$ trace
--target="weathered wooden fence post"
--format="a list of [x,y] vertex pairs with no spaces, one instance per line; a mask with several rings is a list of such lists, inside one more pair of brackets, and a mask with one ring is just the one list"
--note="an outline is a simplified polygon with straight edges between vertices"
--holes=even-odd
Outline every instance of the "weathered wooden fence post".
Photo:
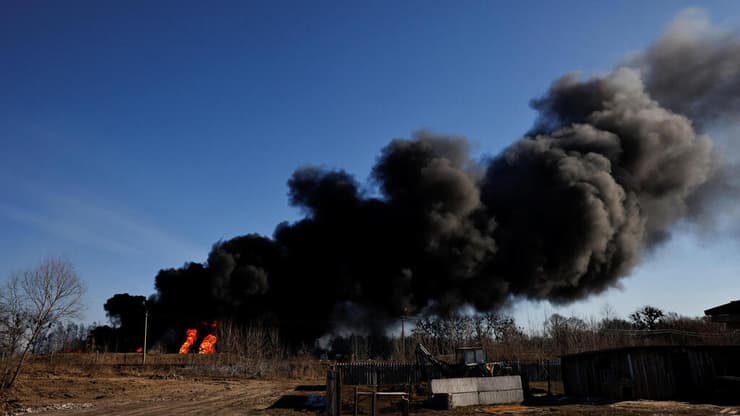
[[358,400],[358,386],[355,386],[354,389],[354,416],[358,416],[358,409],[359,405]]
[[336,407],[336,411],[335,416],[341,416],[342,406],[342,383],[343,379],[341,371],[336,371],[335,385]]
[[337,416],[336,401],[336,382],[335,380],[337,372],[332,370],[327,370],[326,395],[326,399],[327,413],[331,416]]
[[[371,414],[372,416],[376,416],[376,402],[377,394],[372,394],[371,409]],[[377,391],[378,390],[374,391],[377,392]]]

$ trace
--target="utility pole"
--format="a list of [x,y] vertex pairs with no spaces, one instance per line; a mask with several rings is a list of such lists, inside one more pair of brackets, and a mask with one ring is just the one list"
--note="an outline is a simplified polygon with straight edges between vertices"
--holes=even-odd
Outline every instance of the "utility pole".
[[405,332],[405,316],[401,316],[402,331],[401,335],[402,349],[402,354],[404,361],[406,358],[406,353]]
[[146,363],[147,343],[148,321],[148,309],[146,303],[146,301],[143,301],[144,311],[145,309],[144,336],[144,340],[142,350],[142,365],[143,367]]
[[401,319],[402,329],[401,337],[403,358],[405,361],[406,357],[406,352],[405,331],[405,324],[407,309],[406,307],[403,307]]

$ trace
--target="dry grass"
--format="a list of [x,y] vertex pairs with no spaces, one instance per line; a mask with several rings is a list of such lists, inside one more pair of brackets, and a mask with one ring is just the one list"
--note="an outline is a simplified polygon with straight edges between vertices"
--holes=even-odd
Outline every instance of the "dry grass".
[[327,365],[309,357],[294,357],[286,359],[275,358],[267,359],[255,359],[234,354],[223,353],[209,354],[147,354],[146,365],[142,365],[142,354],[132,353],[66,353],[49,356],[34,356],[30,362],[29,367],[43,367],[51,371],[61,370],[66,371],[75,371],[88,374],[124,374],[129,375],[148,374],[220,377],[253,378],[271,379],[276,378],[322,378],[326,376]]
[[58,412],[69,414],[171,414],[194,413],[242,414],[265,410],[278,401],[285,391],[295,388],[295,384],[320,384],[325,382],[326,368],[316,360],[291,359],[280,362],[266,361],[258,364],[262,366],[261,376],[257,377],[253,362],[241,362],[234,357],[223,354],[202,355],[156,354],[147,356],[147,365],[141,366],[141,354],[98,354],[71,353],[31,357],[15,388],[4,397],[0,397],[0,415],[24,412],[29,408],[35,413],[54,414]]

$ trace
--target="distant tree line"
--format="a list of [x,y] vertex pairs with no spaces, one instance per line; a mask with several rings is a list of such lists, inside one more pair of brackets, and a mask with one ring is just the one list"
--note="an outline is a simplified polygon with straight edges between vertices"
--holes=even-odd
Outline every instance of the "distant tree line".
[[384,334],[352,334],[332,337],[325,347],[318,349],[330,358],[345,359],[413,359],[413,349],[417,343],[422,343],[435,355],[451,358],[457,348],[463,346],[481,346],[488,350],[488,360],[536,360],[554,358],[562,355],[590,350],[647,345],[723,344],[740,342],[740,334],[704,317],[688,317],[647,305],[638,309],[625,319],[616,316],[610,308],[605,308],[600,319],[586,319],[554,313],[545,319],[540,330],[531,328],[527,330],[517,325],[513,317],[504,314],[494,313],[455,314],[444,317],[427,317],[417,321],[415,327],[404,340]]
[[[725,343],[736,339],[737,334],[703,317],[686,317],[647,305],[638,309],[625,318],[617,316],[610,307],[605,307],[600,317],[587,319],[553,313],[543,321],[540,329],[522,327],[509,315],[495,312],[473,313],[454,313],[447,316],[433,316],[410,320],[405,338],[401,339],[397,331],[393,335],[379,330],[347,332],[325,336],[313,345],[304,345],[298,350],[291,350],[293,354],[309,352],[334,359],[413,359],[414,347],[420,342],[436,355],[452,355],[456,347],[478,345],[487,348],[491,359],[543,359],[586,350],[638,345]],[[111,325],[100,325],[90,328],[86,346],[99,351],[132,352],[142,345],[145,307],[149,304],[145,297],[117,293],[104,304]],[[219,351],[243,349],[228,338],[238,338],[242,343],[257,334],[273,333],[269,341],[253,341],[252,348],[287,352],[286,345],[276,343],[279,330],[268,323],[254,322],[248,324],[228,322],[228,330],[221,329],[222,335],[217,346]],[[149,348],[172,353],[182,343],[183,335],[171,329],[160,330],[161,338],[153,337]],[[157,317],[155,312],[149,324],[157,329]]]

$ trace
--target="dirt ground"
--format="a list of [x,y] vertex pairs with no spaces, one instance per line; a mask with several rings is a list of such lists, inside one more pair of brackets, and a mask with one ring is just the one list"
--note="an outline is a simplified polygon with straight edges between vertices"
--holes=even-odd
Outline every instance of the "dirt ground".
[[80,415],[164,415],[189,414],[233,415],[263,412],[270,414],[290,414],[289,409],[272,408],[283,396],[293,395],[308,396],[310,391],[295,391],[296,387],[311,382],[299,380],[250,380],[202,379],[173,376],[168,377],[124,375],[85,377],[65,375],[50,375],[40,378],[23,380],[12,398],[11,404],[14,410],[9,414]]
[[[323,379],[288,379],[266,380],[182,376],[171,373],[166,374],[106,371],[85,372],[81,371],[37,369],[30,371],[22,377],[14,393],[5,399],[4,410],[9,415],[33,414],[50,415],[180,415],[188,414],[229,415],[259,414],[284,415],[325,414],[322,410],[310,406],[312,399],[320,401],[324,394]],[[680,415],[740,415],[740,407],[675,402],[631,401],[608,404],[595,404],[587,403],[567,404],[561,400],[542,399],[525,405],[494,407],[484,406],[446,410],[434,410],[423,407],[421,401],[412,402],[411,413],[421,415],[450,416],[496,414],[549,415],[648,415],[657,416]],[[385,400],[378,404],[379,415],[400,414],[396,402]],[[351,394],[346,394],[343,405],[344,414],[352,414]]]

